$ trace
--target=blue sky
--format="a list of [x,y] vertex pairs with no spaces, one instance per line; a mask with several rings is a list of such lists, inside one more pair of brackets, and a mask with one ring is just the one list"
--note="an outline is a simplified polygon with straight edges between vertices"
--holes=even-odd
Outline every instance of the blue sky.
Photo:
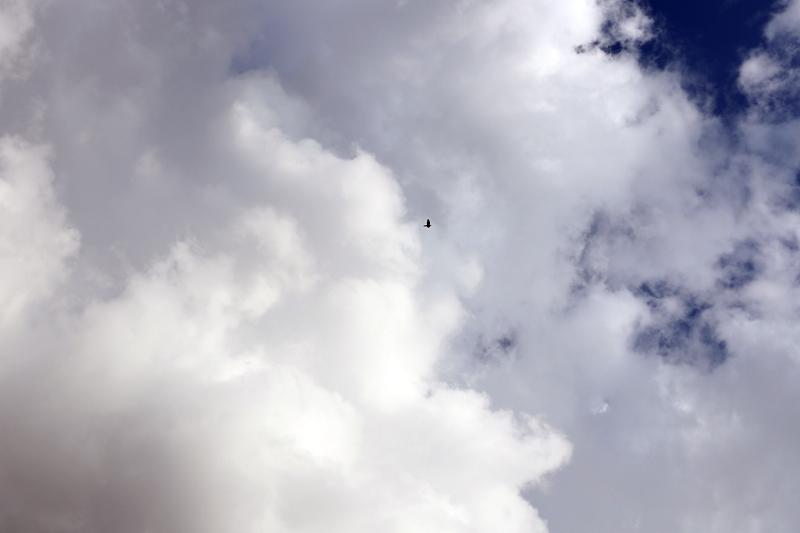
[[698,91],[701,98],[710,96],[712,100],[711,111],[722,115],[741,112],[746,105],[746,99],[736,84],[738,69],[742,61],[750,51],[765,44],[763,31],[771,16],[780,9],[782,3],[753,0],[678,2],[654,0],[645,4],[662,33],[659,38],[642,46],[641,63],[646,66],[654,65],[663,68],[676,61],[681,61],[693,74],[686,84],[690,91]]
[[18,0],[0,6],[0,436],[0,530],[69,532],[535,532],[753,533],[798,531],[800,392],[800,252],[797,43],[800,38],[800,2],[628,2],[624,0],[363,0],[274,2],[269,0],[56,3]]

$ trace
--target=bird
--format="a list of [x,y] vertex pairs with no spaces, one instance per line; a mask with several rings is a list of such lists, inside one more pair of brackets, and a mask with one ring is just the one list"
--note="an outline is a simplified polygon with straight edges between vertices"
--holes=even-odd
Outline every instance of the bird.
[[431,227],[431,224],[430,219],[427,219],[427,221],[426,225],[423,226],[429,228]]

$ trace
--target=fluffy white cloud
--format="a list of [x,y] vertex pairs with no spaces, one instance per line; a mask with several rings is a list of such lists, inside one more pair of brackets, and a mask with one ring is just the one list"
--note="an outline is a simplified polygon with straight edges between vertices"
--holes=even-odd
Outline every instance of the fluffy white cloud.
[[[46,149],[8,136],[3,142],[3,214],[4,403],[0,517],[5,529],[65,531],[497,531],[545,531],[544,523],[518,491],[566,462],[571,448],[561,435],[527,415],[493,410],[486,395],[440,382],[434,368],[446,352],[447,341],[463,322],[463,310],[452,284],[438,283],[436,291],[424,291],[419,224],[404,222],[404,197],[391,171],[362,149],[347,157],[337,156],[312,139],[289,136],[306,111],[281,90],[274,75],[253,75],[207,89],[218,96],[209,115],[200,121],[209,133],[195,150],[209,150],[213,171],[227,174],[195,196],[188,163],[147,133],[153,95],[140,102],[107,88],[100,94],[112,104],[53,120],[99,120],[85,125],[78,139],[56,139],[54,166],[75,194],[98,194],[80,206],[93,213],[68,216],[56,200]],[[111,226],[147,218],[134,232],[115,236],[118,246],[150,247],[150,264],[128,263],[121,272],[105,272],[103,232],[85,231],[89,256],[78,250],[78,235],[67,220],[95,224],[106,208],[102,202],[136,208],[136,217],[109,213]],[[168,193],[176,211],[193,212],[188,223],[212,214],[211,223],[189,226],[166,251],[148,229],[162,221],[162,211],[150,199]],[[81,85],[61,87],[54,98],[80,99]],[[116,148],[105,163],[95,149]],[[121,165],[117,174],[103,175],[110,162]],[[70,274],[64,260],[80,255]],[[35,303],[25,322],[15,318]],[[78,168],[89,174],[72,178]]]
[[52,187],[53,176],[48,166],[48,150],[44,147],[31,145],[16,137],[3,137],[0,141],[0,220],[0,307],[0,323],[12,328],[30,305],[48,296],[65,272],[64,261],[76,252],[79,240],[77,232],[66,225],[64,209],[57,203]]
[[34,531],[547,531],[795,531],[797,365],[796,307],[798,251],[796,120],[785,117],[792,108],[794,3],[767,28],[768,44],[743,63],[739,82],[754,103],[733,134],[695,108],[680,88],[680,72],[643,72],[630,50],[611,57],[601,50],[612,39],[630,49],[657,34],[641,10],[624,1],[259,2],[8,3],[0,17],[0,125],[0,369],[0,529]]

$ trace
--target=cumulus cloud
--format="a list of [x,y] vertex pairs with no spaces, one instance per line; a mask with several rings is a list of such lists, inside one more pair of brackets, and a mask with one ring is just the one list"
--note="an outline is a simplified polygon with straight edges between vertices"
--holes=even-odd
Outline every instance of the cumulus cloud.
[[685,531],[793,531],[796,527],[797,370],[798,188],[792,59],[796,7],[793,3],[767,27],[765,45],[742,62],[739,83],[752,102],[747,115],[724,124],[700,111],[682,89],[681,70],[642,70],[635,49],[659,33],[643,9],[623,1],[259,2],[118,2],[8,3],[0,15],[0,325],[1,370],[0,521],[3,529],[33,531]]
[[[284,93],[274,72],[206,81],[183,114],[205,113],[184,124],[160,117],[154,109],[184,95],[164,95],[165,85],[185,82],[159,70],[182,67],[187,56],[202,55],[204,39],[220,44],[212,28],[192,25],[191,14],[172,4],[177,42],[153,44],[142,39],[153,14],[121,3],[100,14],[84,5],[85,27],[76,39],[103,42],[109,24],[125,27],[126,39],[98,52],[95,66],[68,55],[41,65],[31,79],[10,81],[9,95],[22,98],[14,84],[26,84],[45,101],[35,137],[52,147],[7,135],[2,142],[2,199],[4,403],[0,518],[5,529],[64,531],[545,531],[545,524],[519,492],[566,462],[571,446],[558,432],[525,413],[493,409],[486,394],[444,384],[435,370],[465,315],[454,284],[426,282],[419,225],[405,221],[405,199],[394,173],[361,148],[340,157],[303,132],[310,113],[304,103]],[[46,44],[59,26],[44,13],[39,36]],[[124,75],[110,61],[119,53],[134,70]],[[214,63],[187,78],[207,76]],[[180,51],[180,45],[199,45],[200,51]],[[186,134],[189,139],[170,139],[171,130]]]

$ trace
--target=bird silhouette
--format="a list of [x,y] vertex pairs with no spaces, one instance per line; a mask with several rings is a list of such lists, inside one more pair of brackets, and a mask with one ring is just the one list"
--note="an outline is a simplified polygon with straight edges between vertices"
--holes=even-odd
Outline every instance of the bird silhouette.
[[429,228],[431,227],[431,224],[430,219],[427,219],[427,221],[426,225],[423,226]]

